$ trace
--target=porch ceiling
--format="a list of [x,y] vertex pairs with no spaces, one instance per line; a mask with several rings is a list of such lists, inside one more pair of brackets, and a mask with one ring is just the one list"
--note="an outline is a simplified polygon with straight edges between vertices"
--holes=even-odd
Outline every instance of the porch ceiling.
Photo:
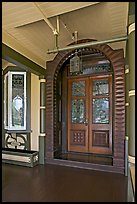
[[[65,47],[72,42],[72,33],[78,30],[78,39],[83,39],[88,38],[92,39],[101,40],[109,39],[127,35],[128,6],[129,2],[36,2],[44,14],[46,18],[50,21],[54,28],[56,28],[57,15],[59,16],[60,32],[59,30],[58,44],[60,48]],[[54,36],[52,30],[44,20],[42,14],[33,2],[2,2],[2,42],[12,48],[41,66],[45,68],[46,61],[53,59],[56,54],[47,54],[47,49],[54,49],[55,45],[54,40]],[[113,49],[117,49],[121,48],[125,49],[126,42],[118,42],[118,43],[109,44]],[[2,66],[5,67],[6,65],[5,61],[2,61]]]

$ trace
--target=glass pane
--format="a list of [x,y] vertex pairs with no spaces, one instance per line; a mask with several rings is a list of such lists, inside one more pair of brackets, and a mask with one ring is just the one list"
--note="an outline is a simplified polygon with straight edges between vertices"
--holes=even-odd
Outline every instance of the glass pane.
[[107,72],[111,71],[111,68],[109,63],[105,64],[103,64],[93,65],[89,66],[91,65],[87,66],[88,65],[83,66],[85,65],[82,66],[83,72],[83,74],[90,74],[94,73]]
[[108,95],[109,90],[108,81],[107,79],[103,80],[94,80],[93,83],[93,96],[102,95]]
[[73,82],[72,85],[72,96],[85,96],[85,81],[80,81],[76,82]]
[[13,74],[12,77],[12,126],[15,127],[19,127],[24,126],[24,75],[18,74]]
[[85,120],[85,103],[83,99],[78,99],[80,100],[72,100],[72,112],[71,119],[72,123],[83,123]]
[[109,123],[109,98],[101,98],[97,99],[93,99],[93,123],[104,123],[102,124],[106,123]]
[[77,54],[76,52],[74,57],[70,59],[70,73],[76,73],[74,72],[78,73],[81,69],[81,62],[80,58]]

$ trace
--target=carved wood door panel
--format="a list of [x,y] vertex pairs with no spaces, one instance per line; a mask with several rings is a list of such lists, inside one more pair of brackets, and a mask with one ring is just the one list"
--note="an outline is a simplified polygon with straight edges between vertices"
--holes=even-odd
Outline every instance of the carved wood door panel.
[[74,78],[68,79],[68,151],[77,152],[93,153],[106,154],[112,154],[112,80],[111,76],[95,76],[93,77],[88,77]]

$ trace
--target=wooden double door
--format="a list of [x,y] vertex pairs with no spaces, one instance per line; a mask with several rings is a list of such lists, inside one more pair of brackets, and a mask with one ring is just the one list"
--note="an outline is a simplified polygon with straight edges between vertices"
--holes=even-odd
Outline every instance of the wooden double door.
[[96,76],[90,77],[72,78],[68,79],[68,151],[71,152],[94,153],[99,154],[105,154],[112,155],[112,76],[107,75],[105,76]]

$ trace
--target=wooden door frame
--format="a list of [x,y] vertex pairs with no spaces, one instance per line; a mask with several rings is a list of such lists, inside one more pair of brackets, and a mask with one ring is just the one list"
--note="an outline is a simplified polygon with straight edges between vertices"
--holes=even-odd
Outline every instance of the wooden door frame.
[[[113,123],[113,169],[114,167],[116,172],[117,171],[123,174],[124,174],[125,164],[125,157],[124,152],[125,152],[124,148],[125,144],[124,145],[125,137],[125,86],[124,63],[124,53],[123,49],[120,49],[114,50],[109,46],[105,44],[106,45],[97,45],[92,47],[86,48],[84,49],[92,49],[97,50],[104,54],[109,61],[110,61],[113,68],[113,94],[114,98],[113,107],[114,112],[113,114],[114,118]],[[54,158],[54,131],[56,128],[55,120],[54,119],[55,115],[54,114],[57,107],[56,106],[56,102],[54,99],[55,92],[56,88],[56,82],[58,74],[65,62],[73,55],[74,51],[70,50],[72,51],[69,51],[59,52],[56,56],[53,61],[51,61],[47,62],[46,67],[47,65],[46,90],[46,151],[46,162],[49,163],[53,162]],[[85,43],[90,41],[92,40],[88,39],[86,40],[81,40],[77,42],[79,43]]]

